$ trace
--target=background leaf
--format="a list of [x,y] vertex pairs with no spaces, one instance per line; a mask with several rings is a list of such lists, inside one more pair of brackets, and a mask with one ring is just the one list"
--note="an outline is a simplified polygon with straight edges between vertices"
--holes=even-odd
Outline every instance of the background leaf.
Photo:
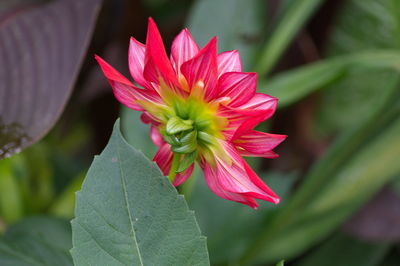
[[[327,56],[332,57],[362,51],[366,51],[376,49],[390,49],[395,50],[400,48],[400,3],[396,0],[367,0],[362,2],[355,0],[344,1],[343,6],[337,15],[327,46]],[[347,75],[340,82],[333,84],[324,90],[321,96],[316,113],[317,117],[316,121],[318,130],[324,135],[329,135],[345,129],[357,123],[367,116],[370,111],[372,106],[382,97],[382,93],[394,75],[391,71],[361,68],[357,68]]]
[[[399,155],[400,149],[400,121],[398,117],[400,105],[396,105],[387,113],[387,117],[381,116],[384,126],[377,126],[380,130],[376,137],[373,137],[375,132],[370,132],[370,123],[374,121],[370,119],[365,125],[339,141],[320,163],[314,167],[303,183],[289,201],[287,206],[270,221],[265,230],[250,246],[243,258],[242,263],[248,263],[253,260],[273,262],[282,258],[289,259],[297,255],[324,238],[383,187],[389,181],[400,173],[399,165],[394,162]],[[366,142],[360,147],[352,142],[359,137]],[[354,148],[354,154],[344,150],[346,146],[351,146],[350,151]],[[343,163],[335,167],[336,163]],[[362,132],[370,134],[363,135]],[[337,157],[338,152],[341,156]]]
[[[374,104],[382,100],[382,96],[384,97],[386,91],[390,91],[392,87],[397,85],[398,77],[398,72],[400,68],[400,52],[395,50],[377,50],[373,51],[354,53],[350,55],[337,56],[278,74],[269,79],[266,85],[261,84],[258,91],[272,95],[279,99],[279,109],[288,106],[302,99],[308,95],[333,83],[338,84],[347,77],[354,75],[357,77],[357,73],[362,72],[365,76],[365,71],[377,73],[381,76],[379,80],[381,92],[379,97],[376,98]],[[373,108],[369,108],[367,113],[359,119],[363,120],[365,116],[371,115]],[[366,78],[376,86],[376,80],[371,80],[371,78]],[[383,77],[385,80],[384,84],[382,81]]]
[[278,22],[278,23],[273,32],[260,53],[255,70],[260,76],[264,76],[269,73],[298,32],[314,12],[324,0],[293,0],[289,1],[286,1],[284,11]]
[[[208,241],[208,246],[210,250],[210,259],[212,265],[235,263],[248,245],[259,232],[263,230],[264,224],[284,203],[289,192],[297,178],[297,174],[293,173],[264,172],[259,174],[270,188],[282,198],[283,202],[278,205],[274,205],[263,202],[257,210],[253,210],[247,206],[241,205],[231,201],[223,200],[212,192],[207,185],[202,174],[197,176],[192,193],[188,202],[191,208],[195,210],[198,221],[201,229],[207,237]],[[196,175],[190,178],[194,179]]]
[[266,8],[262,1],[256,0],[249,1],[235,0],[197,0],[193,6],[187,22],[188,27],[196,41],[199,45],[204,46],[213,36],[218,36],[218,47],[219,51],[238,50],[240,53],[244,70],[249,71],[252,64],[251,59],[255,50],[258,46],[259,36],[263,29],[261,21],[265,20],[262,10]]
[[118,121],[109,143],[101,155],[95,158],[82,187],[81,191],[77,193],[76,218],[72,221],[73,239],[73,245],[72,254],[76,265],[84,265],[89,264],[100,265],[209,265],[205,238],[201,236],[193,212],[189,212],[183,197],[179,196],[167,178],[163,176],[157,166],[140,153],[127,144],[121,135]]
[[4,236],[0,238],[0,265],[9,266],[55,265],[66,266],[72,265],[72,259],[68,251],[72,247],[71,236],[71,228],[69,222],[65,220],[45,217],[32,217],[24,220],[19,223],[14,225],[9,228]]
[[368,243],[351,237],[340,232],[328,240],[315,250],[315,251],[304,258],[296,265],[303,266],[334,266],[338,265],[345,266],[352,266],[356,265],[369,266],[379,265],[384,256],[389,252],[389,245],[380,243]]
[[[0,69],[0,158],[16,152],[43,137],[54,124],[60,115],[70,94],[89,41],[101,0],[80,1],[76,0],[57,0],[38,5],[30,5],[33,1],[28,1],[19,12],[13,12],[4,17],[0,25],[0,61],[4,65]],[[4,11],[4,1],[0,4],[0,8]]]

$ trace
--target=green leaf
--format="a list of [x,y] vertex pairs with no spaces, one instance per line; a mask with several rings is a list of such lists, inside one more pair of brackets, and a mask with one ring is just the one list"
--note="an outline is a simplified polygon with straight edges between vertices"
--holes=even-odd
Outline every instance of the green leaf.
[[80,175],[74,178],[71,182],[59,196],[55,199],[53,203],[50,207],[49,212],[50,213],[59,217],[62,217],[69,218],[73,217],[75,205],[75,192],[77,192],[81,187],[82,183],[84,179],[84,174],[80,174]]
[[284,266],[284,260],[282,260],[275,265],[277,266]]
[[298,33],[298,32],[308,20],[314,12],[324,0],[292,0],[287,6],[285,11],[274,30],[274,31],[267,42],[257,62],[255,70],[261,76],[265,76],[265,74],[269,73],[293,39]]
[[380,69],[395,70],[400,71],[400,52],[395,50],[377,50],[375,51],[361,52],[348,55],[338,56],[301,67],[277,75],[271,78],[265,86],[261,85],[258,91],[269,94],[278,98],[280,108],[285,107],[295,102],[300,100],[311,93],[323,88],[335,81],[344,77],[349,70],[361,67],[365,69],[369,68],[373,70]]
[[351,237],[342,233],[337,233],[330,239],[320,246],[313,252],[301,260],[298,265],[301,266],[338,266],[336,265],[345,266],[352,266],[356,265],[371,266],[379,265],[379,264],[388,252],[390,247],[389,244],[381,243],[368,243]]
[[[338,11],[330,37],[327,43],[328,57],[335,57],[339,55],[351,54],[356,52],[374,49],[391,49],[399,51],[400,47],[400,6],[398,0],[366,0],[362,1],[354,0],[344,1],[342,8]],[[357,68],[347,75],[339,82],[333,84],[325,89],[320,98],[320,102],[316,112],[318,116],[316,120],[316,126],[321,133],[328,136],[345,129],[359,122],[362,118],[366,116],[372,106],[378,101],[381,96],[381,92],[386,89],[387,83],[391,83],[396,74],[387,70],[382,70]]]
[[[274,261],[282,257],[289,258],[299,254],[329,234],[349,216],[395,176],[400,174],[400,165],[397,163],[400,149],[400,121],[398,111],[390,116],[396,115],[396,119],[385,128],[378,127],[382,132],[374,138],[368,140],[352,157],[348,157],[341,167],[335,171],[329,169],[326,174],[324,169],[312,179],[323,178],[329,178],[318,187],[314,186],[315,192],[311,190],[303,194],[309,196],[305,200],[296,193],[288,206],[268,225],[266,229],[247,251],[242,263],[246,263],[250,261]],[[306,184],[302,184],[301,191]]]
[[95,158],[81,189],[77,194],[76,217],[72,222],[73,242],[72,256],[76,265],[209,265],[205,238],[201,235],[193,213],[189,211],[183,197],[178,195],[175,189],[154,163],[150,162],[144,155],[128,145],[121,135],[117,120],[109,143],[101,155]]
[[6,222],[10,223],[14,222],[18,220],[22,217],[24,212],[23,195],[20,185],[17,179],[14,174],[14,168],[18,162],[21,166],[24,162],[22,157],[18,154],[11,158],[7,158],[0,161],[0,217]]
[[43,217],[33,217],[23,220],[17,224],[10,227],[4,236],[0,238],[0,265],[5,266],[12,266],[53,265],[68,266],[72,265],[72,259],[68,251],[72,247],[71,236],[71,230],[69,222],[65,220]]
[[195,39],[201,45],[205,45],[213,36],[218,36],[218,46],[220,51],[233,50],[238,50],[240,53],[244,70],[248,69],[252,65],[250,59],[258,45],[257,39],[263,31],[262,24],[265,19],[260,11],[265,9],[263,1],[255,0],[251,1],[233,0],[197,0],[193,6],[187,22],[188,27]]

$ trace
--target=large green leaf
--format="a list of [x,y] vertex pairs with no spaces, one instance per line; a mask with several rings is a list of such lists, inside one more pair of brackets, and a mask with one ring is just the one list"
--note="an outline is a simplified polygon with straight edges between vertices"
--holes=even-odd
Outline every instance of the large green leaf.
[[[339,12],[333,26],[332,33],[328,42],[327,53],[328,57],[333,57],[346,54],[374,49],[390,49],[400,51],[400,2],[397,0],[349,0],[344,3],[343,7]],[[338,131],[343,130],[359,122],[367,115],[371,108],[381,96],[382,91],[386,89],[386,83],[390,81],[393,77],[393,73],[386,70],[365,69],[361,68],[353,71],[340,82],[332,84],[322,93],[319,107],[317,111],[317,125],[320,131],[326,135],[330,135]]]
[[42,217],[33,217],[24,220],[17,224],[10,227],[4,236],[0,238],[0,265],[5,266],[14,266],[53,265],[68,266],[72,265],[72,259],[68,251],[72,247],[71,236],[71,230],[69,222],[65,220]]
[[251,65],[251,59],[254,51],[258,44],[256,40],[262,32],[262,21],[261,17],[264,13],[260,12],[264,6],[262,1],[256,0],[249,1],[235,0],[197,0],[193,7],[188,19],[187,24],[189,29],[198,43],[202,45],[206,44],[213,36],[218,36],[218,42],[219,50],[237,50],[240,52],[244,69],[248,70]]
[[76,265],[209,265],[208,256],[205,237],[201,235],[193,213],[189,211],[183,197],[178,195],[176,191],[167,178],[163,176],[157,166],[151,162],[142,154],[127,144],[120,132],[118,120],[109,143],[101,155],[95,158],[81,189],[77,194],[76,217],[72,222],[73,236],[73,244],[72,255]]

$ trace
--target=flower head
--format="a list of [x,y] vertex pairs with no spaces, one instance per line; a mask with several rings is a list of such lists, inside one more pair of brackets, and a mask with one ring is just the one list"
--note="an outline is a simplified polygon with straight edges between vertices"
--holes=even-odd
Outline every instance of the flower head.
[[132,78],[140,87],[136,86],[99,57],[96,58],[112,87],[116,98],[123,104],[132,109],[143,112],[141,118],[144,123],[151,125],[151,139],[160,148],[153,159],[158,165],[164,174],[169,176],[175,186],[182,184],[192,173],[195,161],[202,168],[208,185],[213,192],[223,198],[249,205],[255,209],[258,205],[255,199],[279,203],[279,198],[255,173],[241,156],[249,156],[275,158],[279,155],[271,151],[287,137],[283,135],[269,134],[253,130],[254,127],[272,116],[277,106],[277,99],[262,93],[256,93],[257,74],[242,72],[241,62],[238,51],[228,51],[217,54],[217,38],[215,37],[202,49],[196,44],[188,30],[184,29],[172,42],[170,59],[167,55],[160,34],[154,21],[150,17],[145,45],[131,37],[129,52],[129,67]]

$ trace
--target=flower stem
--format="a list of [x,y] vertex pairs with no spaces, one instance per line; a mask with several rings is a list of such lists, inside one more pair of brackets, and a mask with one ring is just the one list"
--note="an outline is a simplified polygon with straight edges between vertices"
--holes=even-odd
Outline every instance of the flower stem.
[[171,182],[174,182],[176,175],[177,174],[176,171],[178,169],[180,162],[181,154],[177,153],[174,153],[170,171],[168,175],[168,179],[169,178]]

